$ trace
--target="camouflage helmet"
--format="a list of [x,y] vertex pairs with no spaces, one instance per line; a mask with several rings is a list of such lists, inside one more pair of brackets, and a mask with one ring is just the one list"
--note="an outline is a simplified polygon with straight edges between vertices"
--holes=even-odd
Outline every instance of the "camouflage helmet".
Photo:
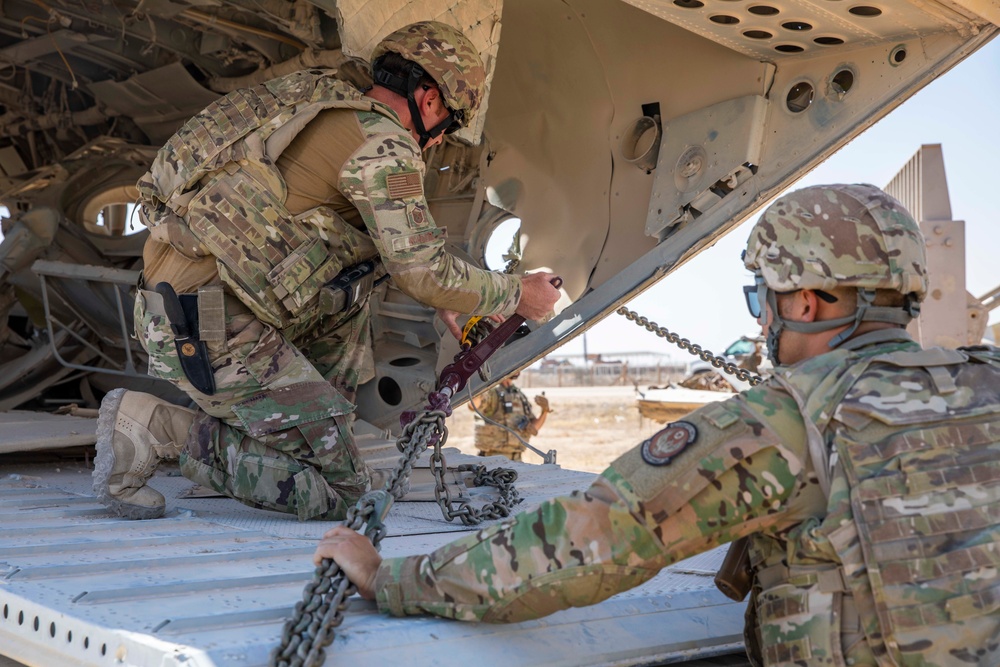
[[910,213],[895,199],[874,186],[866,184],[811,186],[789,193],[775,201],[763,214],[751,232],[744,258],[745,266],[760,276],[765,285],[776,292],[787,292],[802,289],[828,290],[838,286],[894,290],[906,295],[911,293],[918,303],[925,297],[928,285],[923,235]]
[[386,53],[393,52],[418,65],[436,82],[445,102],[461,126],[467,126],[481,104],[485,90],[486,72],[476,47],[460,30],[445,23],[434,21],[424,21],[411,24],[399,29],[383,38],[373,51],[371,58],[373,64]]

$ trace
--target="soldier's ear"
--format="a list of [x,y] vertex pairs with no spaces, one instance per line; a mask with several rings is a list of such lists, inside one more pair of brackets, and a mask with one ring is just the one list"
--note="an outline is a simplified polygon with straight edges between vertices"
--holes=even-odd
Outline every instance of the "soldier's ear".
[[422,98],[418,101],[421,106],[430,108],[437,104],[443,105],[443,102],[440,91],[436,86],[426,84],[420,85],[420,90],[422,93]]
[[817,320],[819,304],[819,298],[814,290],[804,289],[797,293],[796,305],[795,306],[799,311],[797,321],[804,322],[812,322]]

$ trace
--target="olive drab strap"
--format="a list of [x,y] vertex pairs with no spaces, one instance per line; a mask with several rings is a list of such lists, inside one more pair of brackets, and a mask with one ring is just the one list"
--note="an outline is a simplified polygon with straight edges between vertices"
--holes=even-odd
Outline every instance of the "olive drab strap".
[[154,237],[167,242],[189,258],[216,256],[221,280],[263,321],[281,328],[313,317],[318,306],[317,295],[342,269],[378,253],[369,241],[360,253],[358,247],[342,248],[343,243],[323,241],[306,220],[319,216],[327,231],[346,232],[349,226],[332,209],[322,206],[294,217],[285,209],[286,185],[274,163],[302,128],[323,109],[342,108],[373,112],[392,118],[390,110],[363,98],[360,91],[334,77],[334,70],[304,70],[249,88],[228,93],[187,122],[158,153],[150,170],[138,182],[144,218]]

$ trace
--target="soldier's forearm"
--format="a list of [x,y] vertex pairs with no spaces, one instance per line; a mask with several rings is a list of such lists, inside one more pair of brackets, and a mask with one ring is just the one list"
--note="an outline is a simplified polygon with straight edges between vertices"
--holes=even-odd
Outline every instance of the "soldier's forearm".
[[543,616],[568,607],[594,604],[621,590],[629,589],[651,578],[667,562],[651,531],[637,523],[632,512],[602,479],[588,490],[543,503],[538,509],[521,514],[508,521],[452,543],[428,555],[384,560],[376,580],[376,598],[382,611],[395,615],[432,614],[455,619],[494,622],[517,622]]

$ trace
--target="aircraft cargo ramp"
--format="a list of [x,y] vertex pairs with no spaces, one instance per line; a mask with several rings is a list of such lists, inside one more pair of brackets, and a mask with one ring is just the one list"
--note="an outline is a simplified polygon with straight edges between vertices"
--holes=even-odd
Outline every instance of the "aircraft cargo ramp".
[[[299,522],[283,515],[248,508],[232,500],[201,494],[171,466],[162,466],[151,483],[169,499],[165,518],[148,521],[126,521],[109,515],[91,492],[91,469],[85,459],[21,463],[7,456],[0,467],[0,653],[27,665],[132,665],[165,667],[264,666],[312,571],[311,553],[329,522]],[[716,551],[673,566],[645,585],[589,608],[568,610],[537,621],[510,625],[479,625],[430,618],[394,619],[378,613],[373,604],[354,597],[327,655],[326,665],[644,665],[694,661],[726,654],[706,664],[741,664],[743,605],[731,602],[717,591],[711,581],[725,551]],[[436,502],[403,501],[391,508],[382,553],[389,556],[426,552],[471,529],[444,521]],[[490,467],[500,464],[518,469],[522,508],[533,507],[546,498],[587,486],[594,476],[549,465],[511,464],[502,459],[489,459]],[[393,443],[369,435],[358,440],[370,461],[392,458]],[[410,497],[432,498],[429,469],[415,470]],[[449,465],[484,461],[446,448]]]

